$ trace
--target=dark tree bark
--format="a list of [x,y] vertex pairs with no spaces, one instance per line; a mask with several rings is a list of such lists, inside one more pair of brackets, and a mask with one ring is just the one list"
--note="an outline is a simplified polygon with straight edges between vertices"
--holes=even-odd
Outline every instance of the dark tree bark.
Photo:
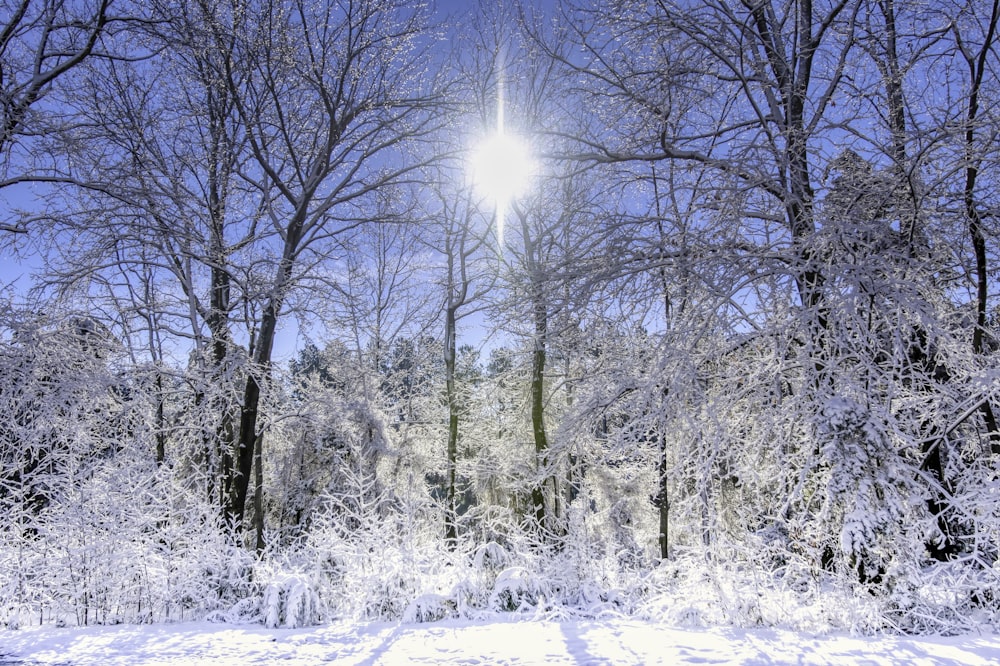
[[458,453],[459,423],[458,400],[455,376],[457,347],[456,336],[456,312],[457,306],[449,304],[445,309],[445,348],[446,398],[448,406],[447,465],[447,480],[445,522],[445,534],[446,542],[451,549],[457,545],[457,500],[456,477]]
[[238,442],[234,463],[235,469],[228,513],[238,530],[243,524],[247,497],[255,460],[255,453],[264,434],[258,430],[261,382],[268,379],[277,327],[278,317],[289,289],[294,262],[294,256],[300,241],[301,219],[305,213],[304,209],[298,213],[289,225],[285,237],[285,246],[271,294],[260,318],[260,328],[252,349],[253,367],[247,376],[242,403]]
[[[446,400],[448,411],[446,478],[445,539],[449,548],[456,548],[458,540],[458,483],[457,474],[461,403],[457,374],[457,327],[466,307],[483,295],[490,285],[485,276],[474,274],[471,270],[471,262],[484,243],[484,237],[475,237],[472,233],[474,208],[470,199],[460,194],[451,197],[439,192],[443,238],[443,252],[446,260],[444,323],[444,351]],[[473,290],[473,282],[479,282],[480,286]]]
[[[539,250],[528,220],[528,212],[514,204],[513,211],[520,223],[524,253],[524,266],[526,274],[529,306],[531,311],[532,337],[531,369],[529,382],[530,404],[530,416],[534,446],[537,477],[531,489],[531,500],[536,526],[544,532],[552,527],[551,520],[557,517],[558,483],[549,471],[549,446],[545,423],[545,380],[548,334],[548,313],[549,305],[546,300],[545,279],[539,255]],[[552,485],[553,504],[550,508],[546,506],[546,485]]]
[[[1000,0],[993,0],[982,44],[977,51],[968,45],[956,22],[953,26],[956,42],[969,70],[969,85],[964,136],[966,164],[964,185],[962,194],[964,209],[975,261],[976,293],[975,307],[976,313],[976,323],[972,340],[973,351],[980,355],[984,353],[984,339],[987,321],[989,292],[988,260],[982,214],[976,201],[976,193],[981,161],[976,149],[976,134],[983,81],[987,67],[987,60],[995,47],[994,41],[1000,16]],[[987,429],[993,454],[1000,455],[1000,430],[991,402],[987,400],[982,403],[981,412]]]

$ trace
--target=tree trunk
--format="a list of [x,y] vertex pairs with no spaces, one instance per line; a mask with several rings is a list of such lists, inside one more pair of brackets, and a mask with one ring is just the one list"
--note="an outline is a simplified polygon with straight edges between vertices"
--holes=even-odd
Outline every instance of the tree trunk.
[[456,482],[458,426],[458,409],[455,380],[455,374],[457,347],[456,334],[456,307],[452,305],[446,308],[445,335],[445,347],[446,397],[448,408],[447,467],[447,490],[445,518],[446,545],[453,550],[457,544],[457,517]]
[[897,31],[895,9],[895,0],[878,0],[884,23],[884,53],[872,55],[882,77],[885,90],[885,99],[888,106],[887,120],[892,139],[891,154],[894,168],[901,183],[905,184],[910,209],[901,211],[900,234],[905,241],[908,253],[911,257],[915,257],[914,241],[918,230],[918,213],[920,205],[919,194],[907,153],[906,110],[902,69],[899,63]]
[[[976,155],[975,144],[975,127],[978,117],[980,92],[989,54],[992,48],[1000,13],[1000,0],[994,0],[987,30],[981,50],[974,54],[962,49],[969,68],[970,82],[965,135],[966,162],[965,183],[963,191],[963,201],[976,264],[976,324],[973,334],[972,347],[976,354],[983,354],[988,304],[988,265],[986,245],[981,215],[975,201],[975,193],[979,172],[979,160]],[[985,400],[982,407],[982,414],[991,444],[991,452],[995,455],[1000,455],[1000,431],[990,400]]]
[[237,448],[235,453],[233,481],[228,513],[235,529],[242,530],[250,481],[258,438],[263,436],[257,429],[261,388],[258,376],[268,377],[278,317],[287,291],[306,209],[300,208],[288,226],[283,253],[272,288],[269,300],[264,308],[261,316],[259,333],[255,344],[251,344],[253,365],[247,376],[242,404]]
[[667,438],[661,433],[660,438],[660,456],[658,468],[659,475],[657,501],[659,520],[659,531],[658,540],[661,559],[667,559],[669,555],[669,512],[670,506],[668,492],[667,461]]
[[811,183],[806,112],[814,56],[818,47],[812,1],[795,4],[796,42],[788,53],[781,39],[783,27],[778,22],[771,2],[744,3],[751,11],[756,40],[773,75],[776,98],[772,113],[776,111],[779,117],[772,118],[785,142],[783,153],[777,166],[787,224],[791,236],[795,261],[794,276],[802,307],[806,309],[809,321],[812,362],[818,384],[825,373],[824,349],[828,317],[822,292],[824,277],[817,264],[811,244],[815,230],[814,207],[814,190]]
[[252,372],[246,382],[241,413],[240,426],[235,458],[232,462],[231,483],[229,498],[228,515],[234,527],[239,531],[242,527],[251,474],[253,469],[254,449],[257,437],[256,427],[260,395],[260,387],[256,377]]
[[157,466],[161,466],[165,461],[166,435],[165,402],[163,386],[162,374],[158,369],[155,382],[156,398],[157,399],[155,420],[156,426],[156,462]]
[[[536,467],[540,476],[547,474],[548,460],[548,444],[544,421],[544,379],[546,356],[547,314],[544,304],[540,302],[540,297],[536,292],[534,300],[534,347],[532,357],[532,364],[530,388],[531,414],[532,429],[536,456]],[[548,478],[538,480],[532,491],[532,499],[536,522],[540,528],[546,528],[546,512],[543,489]]]
[[943,493],[934,492],[926,501],[929,513],[934,516],[937,527],[940,534],[938,539],[933,539],[926,545],[929,555],[937,561],[946,561],[952,559],[959,551],[959,544],[952,532],[951,520],[946,513],[949,503],[947,497],[951,495],[953,489],[947,480],[940,451],[941,441],[926,442],[921,453],[925,455],[923,465],[944,491]]
[[262,555],[265,547],[264,534],[263,478],[262,457],[263,435],[258,435],[255,442],[254,451],[254,475],[255,479],[254,486],[254,505],[255,551],[258,557]]

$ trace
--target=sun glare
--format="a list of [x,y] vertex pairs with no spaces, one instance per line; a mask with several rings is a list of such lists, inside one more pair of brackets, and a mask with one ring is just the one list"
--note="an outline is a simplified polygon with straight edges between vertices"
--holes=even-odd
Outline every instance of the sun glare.
[[473,157],[473,170],[476,187],[482,195],[494,200],[498,206],[505,207],[509,201],[524,194],[528,185],[532,169],[529,152],[524,144],[517,136],[497,132],[482,142],[477,149]]
[[504,226],[506,210],[510,202],[526,193],[534,170],[534,165],[527,144],[517,136],[505,132],[505,111],[503,78],[499,77],[497,87],[496,131],[479,144],[471,156],[471,167],[473,184],[480,194],[492,200],[495,206],[496,224],[499,247],[503,247]]
[[481,195],[492,200],[495,206],[498,243],[503,247],[505,216],[509,203],[526,192],[534,169],[530,154],[524,142],[516,136],[504,133],[501,128],[494,134],[483,141],[477,148],[472,157],[472,170],[475,187]]

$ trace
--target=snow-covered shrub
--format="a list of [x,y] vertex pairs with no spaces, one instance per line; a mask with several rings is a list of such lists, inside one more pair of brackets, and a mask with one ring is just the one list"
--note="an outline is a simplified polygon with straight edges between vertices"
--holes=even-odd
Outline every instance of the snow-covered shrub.
[[408,604],[401,617],[402,621],[406,623],[416,623],[433,622],[457,616],[457,605],[455,599],[448,595],[428,593],[419,595]]
[[171,439],[165,459],[156,461],[157,436],[170,434],[156,428],[156,405],[145,368],[132,365],[108,331],[88,316],[68,316],[61,320],[7,313],[3,326],[11,334],[0,339],[0,610],[10,624],[52,621],[69,624],[145,622],[191,617],[233,602],[243,593],[231,574],[245,560],[219,528],[219,514],[178,463],[181,450]]
[[418,498],[409,503],[390,501],[376,486],[378,480],[367,470],[343,470],[345,485],[328,494],[325,504],[316,512],[310,532],[302,547],[286,555],[300,571],[306,572],[315,583],[314,589],[325,607],[338,616],[377,620],[399,620],[418,597],[429,594],[443,594],[455,584],[443,575],[454,558],[429,522],[432,506]]
[[523,567],[511,567],[500,572],[496,579],[489,601],[490,608],[495,611],[506,612],[522,611],[535,608],[545,597],[548,592],[548,587],[545,581],[535,573],[530,571]]
[[839,522],[838,550],[849,567],[856,570],[861,582],[881,579],[885,572],[892,547],[890,543],[897,526],[906,514],[906,500],[897,489],[908,473],[899,463],[886,435],[865,409],[849,400],[834,397],[824,406],[817,429],[821,444],[821,455],[829,469],[826,487],[827,496],[822,511],[835,526]]
[[839,555],[838,561],[848,570],[853,570],[861,583],[880,583],[884,578],[894,558],[907,555],[896,551],[907,542],[904,526],[907,521],[915,522],[914,497],[920,498],[913,468],[900,458],[885,427],[885,420],[877,419],[870,410],[846,398],[836,397],[828,400],[819,416],[817,431],[822,459],[826,467],[826,483],[825,496],[818,518],[820,527],[829,525],[836,530],[837,544],[829,544]]
[[320,599],[312,584],[305,576],[293,574],[282,574],[269,581],[264,588],[262,603],[263,624],[269,628],[279,627],[296,628],[317,624],[322,618]]

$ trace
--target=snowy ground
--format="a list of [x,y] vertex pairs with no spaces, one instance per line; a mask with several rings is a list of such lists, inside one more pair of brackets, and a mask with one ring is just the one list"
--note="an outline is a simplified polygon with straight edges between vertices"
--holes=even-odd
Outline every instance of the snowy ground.
[[749,630],[727,629],[681,630],[635,621],[617,620],[610,621],[477,623],[453,621],[422,625],[341,624],[305,629],[269,630],[258,626],[197,623],[79,628],[34,627],[15,631],[0,631],[0,665],[58,664],[62,666],[182,664],[281,664],[285,666],[329,663],[346,664],[672,664],[881,664],[986,666],[1000,664],[1000,635],[964,636],[954,638],[813,636],[778,630]]

